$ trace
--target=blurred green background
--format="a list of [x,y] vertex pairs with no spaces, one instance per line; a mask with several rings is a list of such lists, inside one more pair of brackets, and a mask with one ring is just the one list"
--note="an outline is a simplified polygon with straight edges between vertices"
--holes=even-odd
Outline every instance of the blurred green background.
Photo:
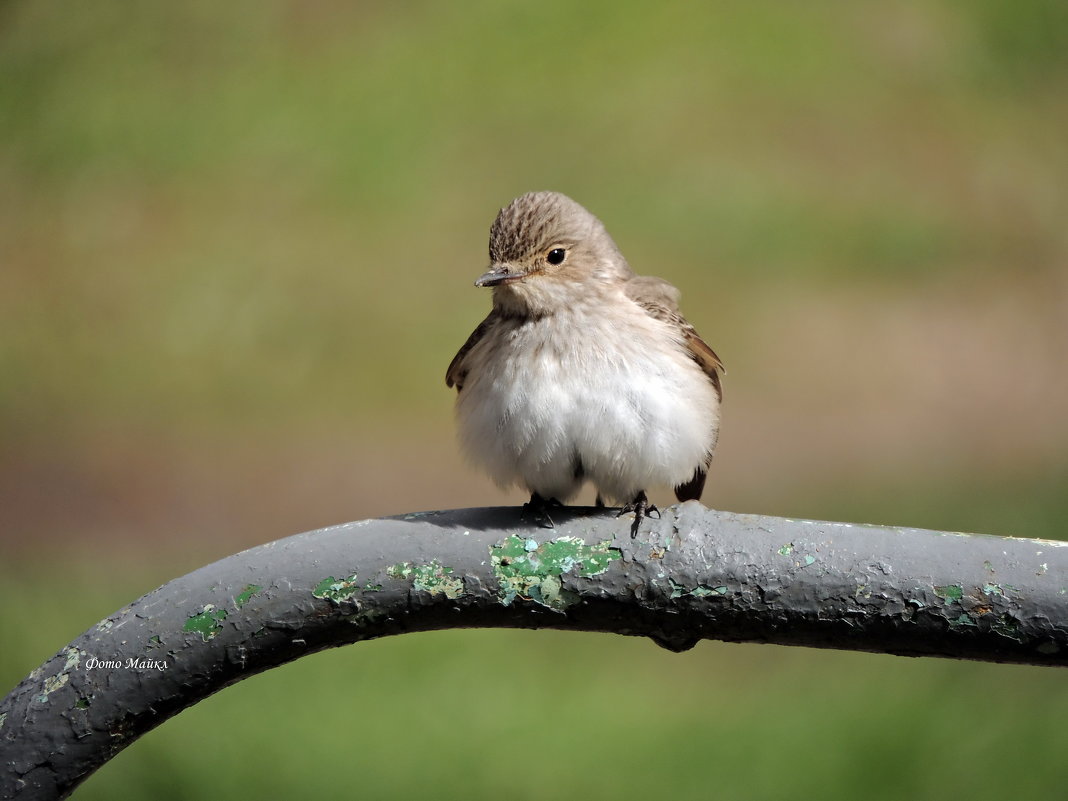
[[[490,303],[471,283],[486,265],[486,232],[498,208],[525,190],[566,191],[602,218],[637,271],[663,276],[683,288],[683,311],[728,364],[723,435],[704,501],[730,510],[1042,537],[1063,537],[1068,477],[1068,4],[1049,2],[751,3],[746,4],[261,2],[70,3],[0,1],[0,692],[106,614],[161,583],[242,548],[334,522],[416,510],[519,502],[462,463],[455,447],[444,367]],[[546,632],[456,631],[394,638],[311,657],[229,688],[140,740],[82,786],[77,798],[311,797],[315,795],[464,798],[923,798],[1008,793],[1021,798],[1060,798],[1068,778],[1068,694],[1059,671],[712,642],[677,656],[641,640]]]

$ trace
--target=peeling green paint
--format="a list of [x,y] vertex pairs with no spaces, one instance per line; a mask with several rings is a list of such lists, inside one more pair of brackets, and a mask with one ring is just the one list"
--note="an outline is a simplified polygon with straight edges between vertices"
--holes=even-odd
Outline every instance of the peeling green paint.
[[714,587],[710,587],[706,585],[698,585],[690,594],[694,596],[699,597],[710,595],[716,595],[723,596],[727,594],[727,587],[724,585]]
[[81,657],[86,653],[75,648],[66,648],[66,658],[63,670],[65,672],[69,672],[79,666]]
[[578,599],[575,595],[562,589],[561,575],[571,573],[584,577],[595,576],[607,571],[612,561],[621,559],[619,549],[612,549],[610,539],[588,546],[581,538],[565,536],[539,544],[535,539],[523,539],[514,535],[489,548],[492,566],[500,585],[499,595],[504,605],[509,605],[517,596],[557,610],[564,610]]
[[65,658],[64,666],[56,674],[45,679],[41,693],[35,698],[39,702],[44,703],[48,701],[49,695],[66,685],[69,680],[69,674],[80,665],[81,659],[85,652],[69,646],[64,652]]
[[75,703],[75,708],[82,710],[88,709],[91,704],[91,699],[84,697],[80,697]]
[[990,583],[982,585],[982,593],[989,595],[1004,596],[1005,594],[1001,586],[997,584]]
[[370,607],[362,608],[345,619],[355,625],[360,626],[366,624],[371,624],[379,620],[389,616],[388,612],[377,608]]
[[222,622],[228,615],[227,610],[217,609],[212,603],[203,607],[202,611],[189,617],[183,627],[183,631],[187,633],[195,632],[200,634],[205,642],[212,639],[222,627]]
[[963,613],[958,617],[949,621],[950,628],[975,627],[977,624],[970,615],[966,613]]
[[236,608],[239,609],[247,603],[257,594],[262,591],[263,587],[255,584],[250,584],[245,587],[243,591],[234,598]]
[[357,582],[357,574],[353,573],[349,578],[336,579],[332,576],[326,577],[316,585],[312,592],[314,597],[333,601],[337,603],[351,599],[359,590]]
[[[791,556],[796,548],[794,541],[780,547],[777,551],[778,554],[784,556]],[[801,562],[795,562],[795,565],[806,567],[812,565],[816,560],[816,558],[810,555],[805,555],[801,558]]]
[[992,631],[1002,636],[1010,638],[1019,642],[1023,642],[1024,638],[1020,630],[1018,622],[1006,613],[1001,616],[991,627]]
[[380,592],[382,589],[382,584],[368,583],[362,589],[363,592]]
[[684,596],[705,597],[713,595],[719,596],[723,596],[727,594],[728,588],[724,585],[713,587],[703,584],[698,584],[692,589],[688,589],[682,584],[669,577],[668,581],[672,591],[670,596],[673,600]]
[[451,599],[459,598],[464,592],[462,579],[452,575],[454,571],[452,567],[444,566],[435,559],[429,563],[418,565],[409,562],[395,564],[387,570],[387,575],[393,578],[413,579],[413,589],[424,591],[434,594],[440,593]]
[[149,643],[150,647],[158,647],[162,645],[161,638],[157,635],[152,635],[149,639]]
[[963,596],[963,587],[959,584],[936,586],[933,588],[936,595],[942,598],[948,603],[959,601]]
[[50,676],[45,680],[42,693],[36,699],[42,703],[47,702],[49,695],[64,686],[68,682],[69,676],[65,671],[54,676]]

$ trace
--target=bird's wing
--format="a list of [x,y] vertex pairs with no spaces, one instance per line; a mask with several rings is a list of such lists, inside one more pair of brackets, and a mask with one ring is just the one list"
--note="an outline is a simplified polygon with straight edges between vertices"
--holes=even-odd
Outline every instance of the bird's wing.
[[680,293],[678,289],[663,279],[649,276],[636,276],[625,283],[624,288],[627,296],[653,317],[677,328],[689,353],[706,374],[715,387],[718,396],[722,398],[720,374],[726,372],[723,363],[715,352],[703,341],[694,328],[679,312]]
[[448,387],[456,386],[457,392],[461,391],[467,374],[467,370],[462,363],[467,355],[484,336],[486,332],[497,316],[495,309],[478,325],[451,361],[446,373],[446,383]]
[[[718,398],[722,399],[720,373],[726,371],[720,358],[700,337],[694,328],[679,312],[680,291],[665,280],[649,276],[636,276],[625,283],[626,295],[653,317],[675,327],[690,355],[706,374],[714,387]],[[714,440],[704,464],[696,467],[693,476],[687,481],[673,488],[680,503],[687,500],[699,500],[704,488],[707,472],[715,446]]]

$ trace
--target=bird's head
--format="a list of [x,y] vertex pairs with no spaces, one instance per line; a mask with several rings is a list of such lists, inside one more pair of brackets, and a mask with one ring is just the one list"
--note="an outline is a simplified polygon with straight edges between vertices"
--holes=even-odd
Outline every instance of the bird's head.
[[555,306],[567,304],[579,293],[588,292],[593,286],[613,283],[629,277],[631,273],[622,255],[600,221],[583,207],[564,195],[553,192],[533,192],[518,197],[500,211],[490,231],[489,248],[490,268],[475,281],[476,286],[493,287],[495,304],[535,312],[553,311]]

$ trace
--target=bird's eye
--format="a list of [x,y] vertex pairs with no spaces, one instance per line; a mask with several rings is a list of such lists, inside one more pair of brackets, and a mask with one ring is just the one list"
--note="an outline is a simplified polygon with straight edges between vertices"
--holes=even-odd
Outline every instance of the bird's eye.
[[566,250],[562,248],[555,248],[550,250],[546,257],[547,262],[552,265],[559,265],[566,259]]

